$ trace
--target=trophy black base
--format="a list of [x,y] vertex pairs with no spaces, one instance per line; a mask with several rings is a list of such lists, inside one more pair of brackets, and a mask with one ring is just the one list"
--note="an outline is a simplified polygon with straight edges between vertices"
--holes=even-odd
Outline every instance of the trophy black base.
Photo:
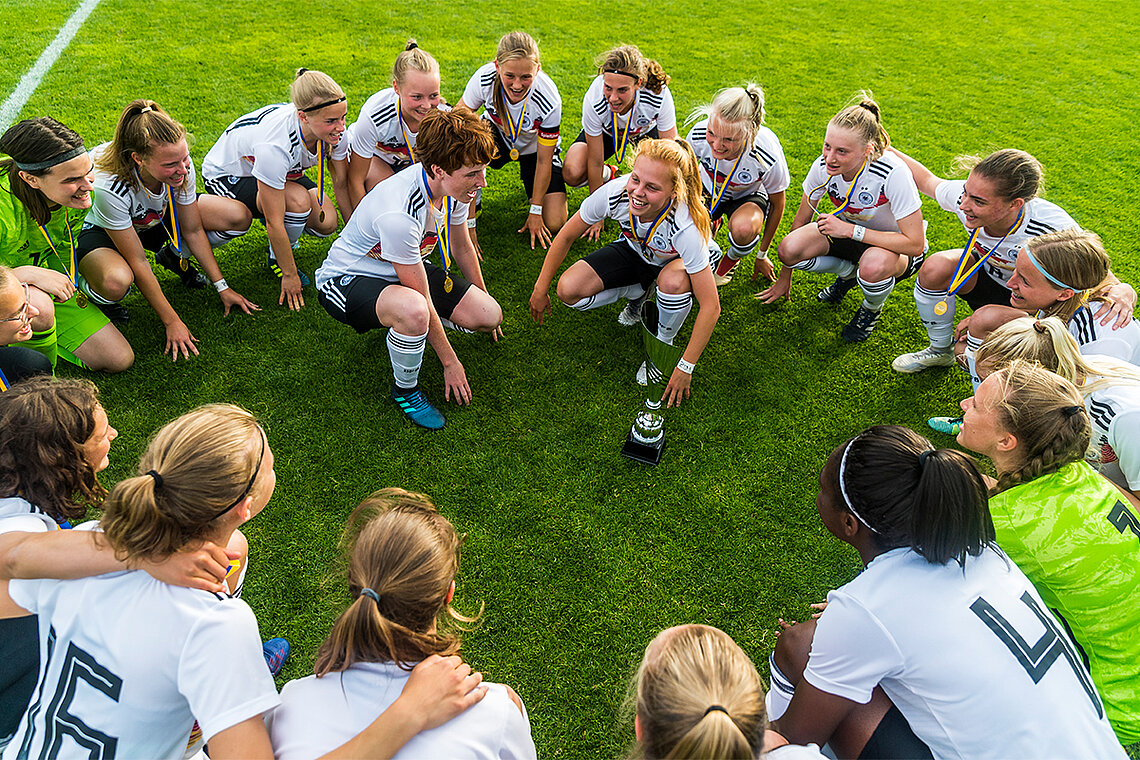
[[621,452],[623,456],[648,465],[656,465],[660,462],[666,443],[664,435],[657,441],[649,444],[636,440],[631,432],[627,436],[627,440]]

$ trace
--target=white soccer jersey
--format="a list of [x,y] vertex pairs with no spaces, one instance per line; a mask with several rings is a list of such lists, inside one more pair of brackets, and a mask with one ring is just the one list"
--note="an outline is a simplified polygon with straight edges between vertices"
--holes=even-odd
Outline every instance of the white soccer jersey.
[[1077,342],[1083,355],[1095,354],[1110,357],[1135,365],[1140,365],[1140,322],[1134,318],[1124,327],[1116,328],[1114,322],[1107,325],[1101,325],[1099,318],[1094,318],[1093,313],[1101,307],[1099,301],[1079,308],[1068,324],[1068,330]]
[[205,157],[203,164],[203,177],[208,180],[226,176],[239,177],[251,176],[277,190],[283,189],[286,181],[299,179],[307,168],[317,166],[319,157],[317,151],[310,152],[304,144],[297,108],[288,102],[265,107],[239,118],[229,125]]
[[[1096,390],[1086,396],[1084,402],[1092,423],[1091,449],[1099,456],[1093,464],[1109,479],[1133,491],[1140,490],[1140,384],[1122,380],[1120,383]],[[1086,382],[1095,382],[1100,376],[1089,377]],[[1089,356],[1093,360],[1107,357]]]
[[165,585],[141,571],[129,571],[76,580],[12,580],[8,588],[13,601],[40,617],[40,677],[27,713],[3,755],[4,759],[51,756],[76,757],[181,758],[196,717],[207,742],[219,732],[274,708],[280,702],[263,657],[256,620],[246,603],[220,594]]
[[14,496],[0,499],[0,534],[10,532],[44,532],[61,528],[57,523],[37,506],[18,496]]
[[714,190],[723,187],[726,177],[731,174],[722,202],[753,195],[768,197],[772,194],[784,191],[790,186],[790,173],[782,147],[776,135],[767,127],[760,126],[752,146],[742,157],[734,173],[733,168],[735,161],[715,159],[706,139],[707,118],[694,125],[685,139],[693,148],[701,168],[701,179],[705,193],[711,196]]
[[[510,120],[516,124],[522,119],[519,136],[514,145],[521,155],[535,153],[539,144],[558,146],[560,137],[560,124],[562,107],[559,92],[550,77],[540,70],[526,96],[517,104],[510,104],[504,95],[503,100],[510,114]],[[485,110],[484,117],[491,121],[509,145],[510,141],[506,137],[510,129],[503,115],[498,113],[494,100],[495,79],[499,77],[493,61],[479,68],[466,85],[461,101],[476,112],[481,105]]]
[[899,548],[877,556],[855,580],[828,594],[828,604],[818,621],[804,678],[818,689],[865,705],[875,685],[880,685],[919,737],[930,747],[935,758],[1028,758],[1032,757],[1125,758],[1105,715],[1103,704],[1074,645],[1020,569],[995,547],[967,560],[964,569],[952,561],[944,565],[933,564],[909,549]]
[[[317,287],[336,277],[362,275],[397,282],[398,277],[392,264],[413,264],[431,256],[438,240],[437,223],[442,223],[443,212],[435,209],[431,202],[423,168],[417,163],[382,181],[367,193],[338,238],[334,241],[324,262],[316,272]],[[466,225],[468,204],[456,202],[452,199],[451,227]]]
[[[1079,226],[1065,211],[1055,204],[1040,198],[1032,198],[1024,206],[1025,214],[1017,228],[1008,235],[982,268],[991,278],[1008,288],[1008,281],[1013,273],[1018,253],[1029,239],[1050,232]],[[965,227],[965,215],[958,206],[964,191],[965,180],[948,180],[940,183],[935,190],[935,199],[941,208],[956,215]],[[974,254],[983,257],[1001,241],[1001,236],[991,237],[983,228],[979,233],[974,245]],[[972,229],[966,228],[967,235],[972,233]]]
[[635,227],[631,227],[630,202],[625,187],[629,177],[618,177],[608,182],[588,197],[581,205],[578,212],[587,224],[592,225],[606,218],[614,219],[620,223],[622,238],[649,265],[661,267],[680,255],[687,273],[693,274],[709,266],[708,246],[691,219],[687,206],[676,200],[646,244],[642,243],[652,224],[632,216]]
[[[656,126],[659,133],[676,127],[676,117],[673,99],[668,87],[664,86],[659,94],[643,87],[636,92],[633,106],[627,114],[617,116],[619,135],[630,129],[629,146]],[[582,124],[585,134],[591,136],[609,135],[614,138],[613,111],[604,95],[604,78],[599,74],[592,82],[583,99],[582,112]]]
[[[133,189],[119,176],[95,169],[93,204],[85,219],[85,224],[108,230],[125,230],[133,227],[136,231],[142,231],[153,227],[161,222],[168,210],[168,186],[162,182],[158,195],[151,193],[136,175],[137,189]],[[179,205],[193,205],[196,201],[196,176],[192,160],[188,175],[182,186],[174,191],[175,203]],[[91,159],[95,162],[110,143],[103,143],[90,151]]]
[[[357,663],[345,671],[320,677],[310,676],[289,682],[281,691],[281,705],[267,718],[276,759],[281,760],[310,760],[334,749],[359,734],[398,698],[410,674],[393,663]],[[523,760],[536,758],[528,717],[520,711],[501,684],[490,683],[485,699],[442,726],[419,733],[396,754],[395,758],[430,758]]]
[[[392,87],[373,94],[362,106],[358,120],[353,123],[351,133],[346,133],[334,151],[334,157],[341,157],[350,148],[355,155],[368,159],[376,156],[392,167],[395,172],[412,165],[417,133],[412,131],[398,115],[398,96]],[[441,103],[438,110],[449,111],[451,107]]]
[[[885,232],[899,232],[897,221],[921,209],[921,199],[910,170],[900,158],[888,151],[880,158],[868,163],[852,192],[854,196],[851,203],[839,218],[850,223]],[[827,194],[837,209],[846,201],[851,182],[840,176],[829,177],[825,168],[824,157],[820,156],[813,164],[803,183],[803,192],[814,206]]]

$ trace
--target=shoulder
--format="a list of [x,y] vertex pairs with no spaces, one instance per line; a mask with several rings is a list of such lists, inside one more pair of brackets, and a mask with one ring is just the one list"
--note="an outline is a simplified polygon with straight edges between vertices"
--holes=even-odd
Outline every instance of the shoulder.
[[376,93],[368,99],[363,108],[364,115],[362,119],[366,118],[376,126],[380,127],[395,119],[397,115],[397,97],[392,87]]
[[783,156],[782,146],[773,131],[764,126],[760,126],[755,137],[751,151],[753,157],[761,163],[767,166],[771,166],[779,163]]
[[665,86],[660,93],[655,93],[647,88],[642,88],[639,92],[639,100],[651,108],[660,108],[670,94],[667,86]]
[[1034,237],[1051,232],[1080,226],[1063,208],[1038,196],[1029,200],[1026,205],[1026,220],[1024,230],[1025,234]]
[[697,141],[702,141],[706,140],[708,119],[704,118],[696,122],[691,128],[685,139],[691,143]]
[[908,166],[891,151],[887,151],[884,155],[868,164],[867,172],[885,180],[892,176],[903,177],[913,185],[913,178]]
[[493,87],[497,74],[497,69],[493,60],[481,66],[471,78],[471,82],[476,83],[484,89],[489,90]]
[[561,107],[561,99],[558,90],[553,81],[545,72],[540,71],[534,82],[530,96],[530,100],[538,106],[543,114],[551,113]]

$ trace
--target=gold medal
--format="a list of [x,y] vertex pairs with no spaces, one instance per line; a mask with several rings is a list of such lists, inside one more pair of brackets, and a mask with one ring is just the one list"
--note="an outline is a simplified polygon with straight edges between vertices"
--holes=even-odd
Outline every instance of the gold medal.
[[88,304],[89,300],[86,294],[82,291],[76,291],[75,297],[77,305],[81,308],[86,308]]
[[448,274],[445,278],[443,286],[445,293],[450,293],[453,288],[453,280]]
[[510,159],[514,161],[518,160],[520,155],[517,148],[511,148],[510,153]]
[[940,316],[946,313],[948,306],[947,301],[941,300],[935,304],[934,309],[935,314]]

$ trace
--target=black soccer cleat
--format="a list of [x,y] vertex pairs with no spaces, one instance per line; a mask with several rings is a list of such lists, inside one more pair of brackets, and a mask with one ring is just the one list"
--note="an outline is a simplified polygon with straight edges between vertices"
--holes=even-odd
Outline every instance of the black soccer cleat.
[[184,286],[194,289],[202,289],[211,282],[191,264],[189,260],[178,256],[174,251],[171,245],[167,243],[156,253],[155,258],[156,263],[179,276]]
[[862,342],[869,338],[881,314],[881,311],[872,311],[861,305],[849,323],[842,329],[841,336],[846,342]]
[[833,305],[837,305],[841,303],[846,294],[857,284],[857,276],[846,279],[837,277],[833,283],[817,293],[817,299],[821,302]]

